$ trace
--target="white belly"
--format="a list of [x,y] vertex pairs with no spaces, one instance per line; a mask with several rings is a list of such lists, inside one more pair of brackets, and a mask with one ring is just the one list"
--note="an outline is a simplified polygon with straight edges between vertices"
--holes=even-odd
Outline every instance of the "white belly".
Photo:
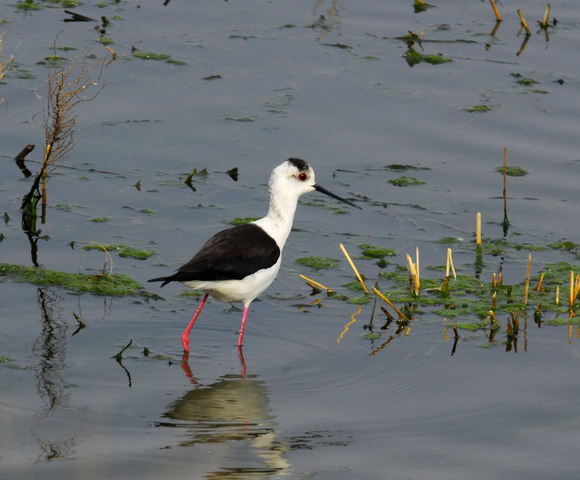
[[240,280],[199,281],[194,281],[182,282],[187,286],[195,290],[200,290],[206,292],[218,301],[227,302],[243,302],[247,305],[269,287],[276,277],[281,265],[281,255],[276,264],[270,268],[261,270]]

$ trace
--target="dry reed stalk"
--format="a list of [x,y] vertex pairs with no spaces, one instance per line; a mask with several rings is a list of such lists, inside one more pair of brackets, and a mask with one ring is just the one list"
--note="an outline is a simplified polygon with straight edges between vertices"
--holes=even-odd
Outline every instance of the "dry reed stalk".
[[380,307],[381,310],[387,318],[387,319],[391,321],[394,320],[394,319],[390,312],[382,305]]
[[498,22],[502,20],[501,14],[499,11],[499,10],[496,5],[495,0],[490,0],[490,3],[497,21],[499,21]]
[[496,273],[493,273],[492,276],[492,286],[493,288],[497,288],[497,277]]
[[494,291],[492,297],[492,310],[496,310],[497,308],[497,292]]
[[[412,282],[413,287],[411,292],[418,296],[420,293],[420,276],[418,268],[418,265],[414,262],[408,253],[406,256],[408,262],[410,275]],[[417,256],[418,254],[418,248],[417,250]],[[418,255],[417,258],[418,261]]]
[[560,292],[560,286],[556,286],[555,303],[557,305],[559,305],[560,301],[559,302]]
[[335,291],[329,288],[301,274],[299,276],[306,281],[306,282],[309,286],[313,288],[317,288],[322,290],[326,290],[328,292],[333,292]]
[[366,294],[370,293],[369,292],[367,287],[350,256],[346,250],[343,244],[341,242],[340,247],[343,253],[347,259],[357,278],[357,279],[363,288]]
[[521,23],[522,28],[526,31],[526,35],[530,37],[532,33],[527,23],[521,10],[522,9],[517,9],[517,12],[519,16]]
[[2,46],[4,34],[3,32],[1,35],[0,33],[0,80],[1,80],[9,69],[11,64],[13,60],[13,56],[11,56],[7,58],[5,58],[1,56],[2,50]]
[[481,246],[482,242],[481,235],[482,231],[481,224],[481,213],[477,211],[476,218],[476,245]]
[[574,297],[573,299],[574,291],[575,279],[574,272],[572,271],[570,271],[570,282],[569,301],[569,305],[572,309]]
[[415,264],[416,267],[419,284],[420,284],[420,266],[419,253],[419,249],[420,248],[416,247]]
[[373,289],[374,293],[392,308],[401,318],[409,320],[408,319],[408,317],[402,312],[386,297],[375,287],[373,287]]
[[446,270],[446,280],[450,279],[449,278],[449,276],[450,268],[453,275],[455,280],[456,278],[457,280],[457,275],[454,266],[452,255],[452,249],[448,247],[447,251]]
[[546,7],[543,19],[543,21],[539,23],[542,29],[546,30],[548,27],[549,17],[551,6],[549,2]]
[[571,271],[570,278],[571,283],[570,300],[570,307],[572,308],[573,306],[576,302],[578,295],[580,292],[580,274],[575,276],[573,271]]
[[498,275],[498,286],[503,286],[503,274],[501,271]]
[[544,273],[541,273],[536,290],[538,292],[540,292],[542,287],[544,277]]
[[493,324],[498,325],[498,322],[494,312],[492,311],[494,310],[490,310],[489,312],[489,316],[491,319]]
[[525,282],[524,299],[524,305],[528,305],[529,287],[530,280],[531,266],[531,254],[529,254],[528,259],[526,274]]

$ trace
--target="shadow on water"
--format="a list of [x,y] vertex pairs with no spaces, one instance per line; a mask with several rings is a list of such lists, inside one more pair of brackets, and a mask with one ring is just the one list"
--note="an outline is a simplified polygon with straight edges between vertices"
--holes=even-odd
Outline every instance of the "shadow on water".
[[291,465],[284,453],[289,449],[280,438],[277,424],[271,410],[266,383],[256,375],[247,375],[243,353],[239,350],[242,374],[226,374],[210,385],[201,385],[194,376],[189,365],[188,354],[184,355],[182,367],[186,375],[195,388],[187,392],[180,398],[169,405],[168,410],[161,416],[167,420],[158,422],[156,426],[181,429],[185,432],[178,444],[179,447],[191,447],[198,444],[224,444],[234,442],[247,442],[254,461],[258,462],[260,466],[221,468],[216,471],[207,473],[204,478],[210,479],[225,478],[247,479],[256,478],[270,478],[274,474],[282,476],[289,472]]
[[41,316],[42,330],[33,347],[33,351],[37,359],[36,372],[36,388],[43,405],[36,415],[33,430],[40,448],[40,452],[37,461],[39,462],[70,458],[76,442],[74,436],[55,439],[47,426],[51,417],[59,411],[64,410],[69,406],[70,396],[67,390],[68,386],[64,378],[64,373],[66,366],[67,342],[66,338],[68,327],[62,316],[62,311],[59,305],[63,298],[46,288],[37,288],[37,301]]

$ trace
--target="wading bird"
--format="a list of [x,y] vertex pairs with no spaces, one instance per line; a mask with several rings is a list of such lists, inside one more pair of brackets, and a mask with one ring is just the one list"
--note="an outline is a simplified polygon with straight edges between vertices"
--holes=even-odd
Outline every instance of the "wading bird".
[[306,161],[296,158],[290,158],[272,171],[269,183],[270,201],[268,213],[265,217],[245,225],[236,226],[219,232],[208,240],[189,262],[180,267],[173,275],[151,279],[149,282],[163,282],[161,286],[174,281],[178,281],[193,289],[205,292],[190,322],[182,335],[182,343],[185,352],[189,352],[189,335],[209,295],[221,302],[242,302],[244,307],[238,340],[238,348],[242,345],[250,303],[271,285],[280,268],[282,250],[290,233],[299,197],[303,194],[318,191],[356,208],[361,208],[350,201],[336,195],[315,183],[315,172]]

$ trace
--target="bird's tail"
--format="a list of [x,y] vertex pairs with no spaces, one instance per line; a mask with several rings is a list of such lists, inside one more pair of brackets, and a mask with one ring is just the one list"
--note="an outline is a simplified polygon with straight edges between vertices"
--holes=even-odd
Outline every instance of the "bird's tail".
[[148,282],[163,282],[161,285],[161,287],[165,286],[168,283],[172,281],[172,278],[170,277],[156,277],[158,278],[149,279]]

